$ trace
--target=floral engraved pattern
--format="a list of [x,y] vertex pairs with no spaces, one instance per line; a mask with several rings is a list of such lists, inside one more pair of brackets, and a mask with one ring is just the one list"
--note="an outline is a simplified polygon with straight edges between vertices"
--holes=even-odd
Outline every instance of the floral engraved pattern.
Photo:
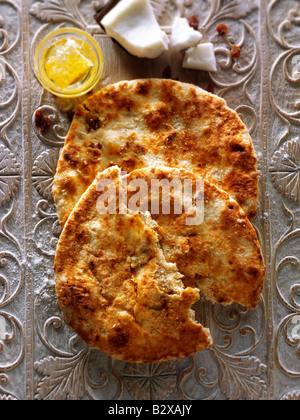
[[279,191],[291,201],[298,203],[300,203],[300,138],[288,142],[279,150],[275,154],[272,160],[271,165],[272,181],[273,179],[274,184]]
[[3,388],[1,387],[6,385],[9,383],[9,379],[7,375],[3,374],[1,375],[0,373],[0,401],[15,401],[19,399],[17,396],[12,393],[10,393]]
[[36,17],[45,22],[67,22],[84,27],[86,26],[86,22],[83,19],[80,13],[78,8],[81,0],[46,0],[43,2],[37,2],[32,5],[31,12]]
[[210,12],[206,22],[207,24],[209,21],[211,26],[221,19],[231,18],[233,15],[236,19],[240,19],[245,17],[258,7],[255,0],[224,0],[226,1],[218,0],[208,0],[208,3],[210,3]]
[[127,364],[122,374],[127,389],[134,399],[139,400],[160,400],[167,399],[168,397],[173,391],[176,385],[176,377],[177,373],[173,362],[167,362],[154,365],[149,365]]
[[[222,89],[218,92],[219,96],[224,96],[229,91],[235,88],[241,87],[245,95],[245,99],[251,104],[253,103],[248,91],[248,85],[253,79],[257,71],[259,59],[258,46],[258,42],[255,34],[250,25],[246,22],[242,20],[241,23],[241,34],[239,38],[228,38],[224,41],[220,39],[218,41],[218,45],[216,45],[215,50],[217,57],[223,56],[223,59],[218,59],[219,67],[224,70],[232,69],[232,70],[236,76],[235,82],[223,80],[219,79],[220,75],[224,77],[226,74],[220,73],[216,76],[212,74],[211,77],[215,85]],[[250,51],[250,60],[247,53],[247,61],[243,58],[245,55],[238,61],[234,59],[231,54],[231,49],[236,45],[243,51]]]
[[262,362],[255,357],[230,357],[218,352],[215,352],[216,357],[220,365],[220,385],[227,399],[234,400],[244,399],[249,400],[265,400],[267,395],[267,386],[264,380],[261,379],[261,375],[265,373],[267,368]]
[[97,371],[98,376],[96,381],[91,377],[90,372],[91,359],[93,358],[93,350],[87,347],[73,355],[63,357],[59,356],[54,357],[52,356],[47,357],[40,361],[35,363],[35,370],[40,376],[36,391],[35,399],[40,400],[77,400],[84,396],[85,392],[89,394],[90,399],[97,399],[92,393],[106,386],[108,382],[108,373],[103,369],[99,371],[99,365]]
[[[38,136],[40,140],[49,145],[56,147],[60,147],[64,145],[65,136],[60,133],[65,130],[61,123],[61,118],[58,110],[54,106],[48,105],[43,105],[38,107],[33,114],[32,119],[32,126],[34,127],[36,135]],[[46,119],[47,117],[50,124],[49,130],[44,133],[37,127],[36,120],[36,111],[41,111]]]
[[13,155],[6,147],[0,144],[0,206],[8,202],[13,196],[16,192],[19,186],[20,182],[20,167]]
[[[0,41],[1,39],[0,48],[0,54],[5,55],[9,53],[15,48],[18,43],[20,39],[21,33],[20,28],[20,24],[17,25],[17,30],[13,32],[15,33],[13,34],[8,32],[4,27],[4,20],[2,16],[0,14],[0,36],[1,34]],[[10,0],[6,0],[6,3],[16,10],[18,14],[18,23],[20,23],[20,10],[18,5],[14,1]],[[18,35],[15,37],[16,33]],[[3,3],[3,0],[2,1],[1,3]]]
[[300,391],[296,391],[289,393],[285,395],[280,399],[283,401],[291,401],[300,400]]
[[20,42],[21,34],[21,13],[18,2],[10,0],[2,0],[0,3],[6,3],[9,9],[14,11],[13,20],[14,18],[14,30],[12,31],[8,29],[9,21],[5,21],[0,13],[0,68],[0,89],[1,93],[0,98],[0,110],[5,109],[10,110],[5,115],[1,114],[0,121],[0,137],[9,148],[11,151],[12,145],[7,134],[8,129],[14,124],[21,106],[20,89],[20,82],[18,74],[11,62],[9,54],[14,53]]
[[[79,10],[81,0],[45,0],[42,2],[37,2],[32,5],[31,10],[31,14],[35,16],[44,22],[53,22],[57,23],[62,22],[68,22],[86,29],[87,25],[88,26]],[[156,15],[159,19],[164,12],[166,8],[167,4],[167,0],[150,0]],[[99,9],[104,6],[108,2],[100,0],[98,3],[94,3],[94,9]]]
[[[250,353],[262,343],[264,328],[260,337],[253,327],[243,325],[243,320],[239,317],[233,328],[227,328],[227,337],[231,344],[225,348],[217,347],[211,350],[214,362],[205,368],[205,374],[197,366],[196,359],[191,357],[191,364],[178,376],[177,362],[173,361],[154,365],[120,364],[114,361],[108,362],[108,372],[101,370],[101,380],[98,388],[104,391],[111,377],[117,387],[115,396],[121,400],[126,390],[131,398],[143,400],[156,399],[167,399],[173,395],[191,399],[187,383],[192,376],[197,377],[194,386],[196,396],[198,386],[210,390],[210,400],[220,395],[224,398],[241,399],[266,399],[266,384],[263,378],[266,372],[265,365]],[[205,2],[208,9],[201,19],[202,30],[206,38],[211,40],[215,45],[219,66],[218,74],[209,76],[219,90],[218,95],[230,98],[231,92],[241,88],[242,95],[236,103],[231,103],[242,116],[246,118],[251,132],[255,132],[258,124],[257,113],[250,92],[252,82],[257,75],[259,64],[259,48],[257,36],[251,24],[247,22],[246,18],[256,12],[258,6],[256,1],[248,0],[179,0],[167,1],[150,0],[158,18],[170,14],[170,5],[178,10],[174,12],[183,16],[198,15],[198,7]],[[35,124],[34,113],[32,119],[32,125],[37,138],[50,149],[42,152],[35,160],[32,173],[33,185],[44,199],[37,202],[36,208],[39,219],[33,231],[34,242],[38,253],[48,260],[50,265],[55,252],[55,248],[60,232],[56,215],[52,208],[52,200],[51,188],[60,148],[63,144],[66,128],[61,113],[69,110],[69,104],[54,103],[42,93],[38,109],[43,111],[50,119],[51,127],[48,133],[40,133]],[[91,354],[89,348],[77,352],[71,344],[71,354],[63,350],[50,339],[50,332],[55,330],[55,336],[59,337],[59,332],[64,326],[60,315],[50,313],[43,321],[44,326],[39,322],[39,337],[52,354],[35,362],[35,370],[40,377],[36,391],[36,399],[70,399],[83,398],[87,393],[90,398],[94,398],[87,373]],[[47,25],[42,26],[39,35],[48,28],[48,24],[72,23],[87,30],[91,30],[81,12],[81,0],[45,0],[32,3],[30,13]],[[239,355],[229,355],[229,350],[233,345],[235,331],[239,328],[242,336],[253,337],[253,342],[246,345]],[[215,27],[219,22],[228,19],[235,19],[235,30],[226,38],[216,37]],[[238,45],[244,53],[240,60],[234,60],[231,55],[232,45]],[[215,321],[215,327],[221,331],[223,327],[214,317],[214,308],[210,305],[208,312]],[[210,375],[212,370],[219,379],[212,382],[204,382],[204,376]],[[100,0],[92,4],[93,9],[103,6],[106,1]],[[40,301],[38,297],[35,308],[40,311]],[[46,290],[42,288],[39,297],[44,296]],[[52,289],[51,300],[55,301],[55,293]]]
[[43,198],[49,201],[53,201],[52,188],[58,160],[59,158],[59,153],[60,153],[58,149],[44,152],[35,160],[32,173],[33,177],[33,183],[37,190]]
[[75,400],[83,396],[84,387],[82,381],[85,363],[89,354],[89,350],[83,350],[81,353],[69,359],[56,357],[49,357],[44,359],[40,362],[36,362],[35,367],[36,371],[44,377],[39,382],[37,389],[37,399],[46,400],[66,399],[71,400]]
[[[274,61],[270,71],[269,81],[270,85],[270,99],[275,118],[273,123],[276,128],[274,139],[274,151],[270,166],[270,175],[275,187],[286,200],[282,200],[282,214],[290,219],[275,244],[275,251],[273,261],[273,266],[277,296],[281,306],[277,309],[279,313],[283,306],[287,312],[279,320],[274,332],[275,338],[273,350],[277,366],[287,377],[300,378],[299,362],[300,352],[300,337],[298,337],[298,324],[300,319],[299,290],[299,250],[300,232],[298,214],[300,198],[300,148],[299,135],[300,115],[299,108],[300,100],[299,93],[300,79],[298,71],[298,66],[300,47],[299,39],[300,29],[300,14],[299,3],[294,1],[281,3],[277,0],[269,1],[267,19],[269,32],[279,52],[274,57]],[[299,391],[287,392],[283,399],[298,399]]]
[[61,229],[57,217],[57,213],[51,211],[48,200],[40,200],[37,204],[37,212],[41,219],[34,228],[33,233],[34,242],[37,249],[42,255],[49,257],[54,257],[59,237],[61,233]]

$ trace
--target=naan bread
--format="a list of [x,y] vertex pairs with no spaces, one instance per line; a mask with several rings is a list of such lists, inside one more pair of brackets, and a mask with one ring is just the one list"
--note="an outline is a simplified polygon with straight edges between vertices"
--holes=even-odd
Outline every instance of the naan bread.
[[223,99],[206,92],[195,86],[170,80],[146,79],[147,80],[127,81],[106,87],[91,97],[78,108],[68,134],[58,165],[53,191],[61,225],[65,224],[68,217],[81,196],[94,180],[98,172],[117,164],[123,171],[130,172],[139,168],[162,165],[170,167],[181,167],[194,171],[225,191],[240,204],[251,221],[257,213],[258,183],[257,161],[251,138],[244,124],[235,111],[229,109]]
[[123,361],[141,363],[153,363],[176,358],[185,358],[212,345],[212,341],[208,331],[194,321],[194,315],[190,307],[199,300],[199,291],[192,288],[183,288],[182,277],[174,264],[167,263],[159,244],[159,238],[145,218],[139,215],[99,215],[96,207],[97,201],[102,193],[97,191],[97,185],[101,179],[114,179],[119,190],[119,168],[111,168],[99,176],[83,196],[70,216],[60,239],[55,260],[56,286],[58,299],[68,324],[87,344]]
[[[154,229],[160,237],[160,243],[167,262],[175,263],[179,271],[183,276],[183,283],[187,286],[198,287],[204,296],[214,303],[220,303],[226,306],[235,302],[253,310],[259,302],[265,279],[265,267],[260,245],[254,228],[241,208],[228,194],[207,181],[203,180],[204,184],[203,191],[199,194],[204,194],[203,223],[190,225],[191,217],[190,213],[175,214],[175,203],[178,198],[178,190],[171,188],[170,197],[171,201],[170,214],[162,214],[161,208],[159,214],[150,214],[158,226]],[[130,187],[127,192],[129,203],[132,196],[136,193],[133,181],[141,179],[147,182],[149,193],[147,197],[141,197],[141,205],[145,206],[145,200],[148,201],[147,209],[151,210],[151,199],[156,196],[151,187],[153,180],[167,180],[175,185],[173,181],[179,179],[183,184],[185,180],[193,180],[193,191],[196,192],[196,180],[201,177],[184,169],[168,168],[161,167],[159,168],[146,168],[134,171],[126,177],[126,182]],[[162,200],[162,192],[160,192],[160,200]],[[193,198],[195,206],[195,195]]]
[[[170,168],[146,168],[122,177],[119,167],[112,167],[99,174],[77,204],[66,223],[59,242],[55,260],[56,287],[58,299],[68,324],[87,344],[123,361],[142,363],[152,363],[185,357],[209,347],[212,343],[209,331],[196,322],[191,306],[199,300],[199,288],[211,301],[226,304],[235,301],[251,308],[257,305],[263,285],[264,271],[263,259],[254,229],[237,203],[224,192],[186,170]],[[146,185],[151,185],[151,179],[189,179],[195,182],[200,179],[204,186],[204,222],[198,226],[186,226],[186,218],[194,217],[190,208],[184,214],[156,215],[148,213],[133,213],[131,206],[134,196],[133,180],[143,180]],[[107,189],[101,187],[103,180],[110,180],[116,186],[117,198],[127,192],[128,200],[117,200],[116,214],[99,213],[101,198],[108,209],[113,210],[114,194],[107,196]],[[170,190],[171,205],[177,199],[176,194]],[[125,212],[128,203],[129,209]]]

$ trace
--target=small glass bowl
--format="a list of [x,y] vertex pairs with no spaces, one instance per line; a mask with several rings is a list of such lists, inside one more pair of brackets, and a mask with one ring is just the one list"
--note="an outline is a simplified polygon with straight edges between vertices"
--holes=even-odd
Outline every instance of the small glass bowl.
[[[85,94],[91,91],[98,83],[103,73],[104,65],[102,50],[96,41],[87,33],[81,30],[74,28],[61,28],[47,35],[40,43],[36,49],[34,56],[34,68],[36,76],[43,87],[56,96],[67,98],[74,98]],[[68,38],[68,37],[87,42],[91,49],[91,56],[88,58],[93,62],[93,66],[86,76],[82,80],[75,84],[66,88],[62,89],[52,80],[47,75],[45,67],[47,60],[47,56],[55,44],[61,40]]]

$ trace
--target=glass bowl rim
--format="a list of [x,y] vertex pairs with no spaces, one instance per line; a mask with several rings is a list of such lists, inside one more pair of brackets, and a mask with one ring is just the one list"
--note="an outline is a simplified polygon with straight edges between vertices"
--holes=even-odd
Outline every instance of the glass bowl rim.
[[[99,81],[103,73],[104,66],[103,53],[101,48],[95,39],[88,33],[81,29],[70,27],[63,27],[55,30],[51,32],[42,39],[37,46],[34,53],[34,70],[37,78],[44,88],[54,95],[66,98],[72,98],[81,96],[92,90]],[[47,80],[42,76],[41,69],[41,63],[39,59],[41,55],[50,42],[56,38],[64,36],[62,35],[76,35],[87,41],[92,46],[97,57],[97,70],[94,78],[90,81],[88,85],[84,85],[82,90],[80,87],[69,91],[66,89],[55,88],[54,82],[50,86]]]

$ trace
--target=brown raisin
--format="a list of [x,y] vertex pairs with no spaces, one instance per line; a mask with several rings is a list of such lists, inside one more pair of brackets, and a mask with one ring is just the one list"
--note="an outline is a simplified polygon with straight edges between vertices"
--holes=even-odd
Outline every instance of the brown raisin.
[[231,54],[232,58],[237,59],[239,58],[241,54],[241,50],[240,47],[236,46],[233,46],[231,52]]
[[195,16],[191,16],[193,17],[188,18],[189,26],[193,28],[194,30],[198,30],[199,28],[199,19]]
[[228,27],[224,24],[220,24],[219,26],[218,24],[217,31],[220,34],[218,35],[225,36],[228,32]]
[[215,92],[215,88],[214,84],[210,83],[207,87],[207,92],[214,94]]
[[45,116],[42,110],[37,110],[35,114],[35,122],[38,129],[39,127],[39,129],[41,133],[45,133],[49,131],[51,126],[51,123],[49,118]]

